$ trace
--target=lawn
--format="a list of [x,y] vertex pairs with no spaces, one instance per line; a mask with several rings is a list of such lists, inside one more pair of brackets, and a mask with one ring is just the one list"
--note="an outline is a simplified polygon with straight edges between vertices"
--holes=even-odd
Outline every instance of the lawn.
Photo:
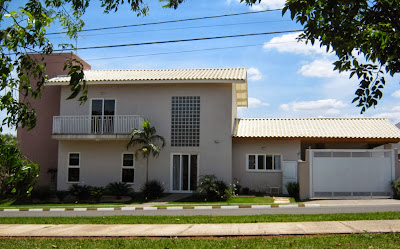
[[[0,205],[0,208],[7,209],[27,209],[50,208],[108,208],[121,207],[129,205],[134,205],[141,204],[145,202],[143,197],[143,201],[138,199],[137,197],[135,202],[128,203],[124,202],[116,202],[94,203],[49,203],[27,204],[6,204]],[[272,197],[255,196],[247,197],[232,197],[224,202],[210,202],[202,201],[191,196],[174,202],[167,203],[172,206],[197,205],[238,205],[271,204],[275,203]],[[290,198],[291,203],[296,203],[294,199]],[[165,206],[164,204],[159,206]]]
[[92,203],[94,204],[88,203],[66,203],[62,204],[50,203],[44,203],[42,204],[26,204],[14,205],[0,206],[0,208],[7,209],[28,209],[49,208],[103,208],[118,207],[125,206],[128,204],[124,203]]
[[357,220],[389,220],[400,219],[400,212],[380,212],[378,213],[354,213],[332,214],[304,214],[298,215],[284,214],[262,215],[236,216],[114,216],[92,217],[0,217],[0,224],[183,224],[216,223],[250,223],[273,222],[292,222],[315,221],[334,221]]
[[278,237],[264,238],[207,238],[203,239],[195,238],[191,239],[179,238],[147,239],[148,238],[126,239],[119,238],[111,239],[27,239],[0,239],[0,246],[3,248],[399,248],[400,242],[400,234],[391,233],[389,234],[367,234],[351,235],[319,236],[311,236]]
[[[232,197],[230,198],[226,201],[213,202],[209,202],[202,200],[196,199],[195,196],[191,196],[177,201],[167,203],[176,205],[180,204],[189,205],[226,205],[247,204],[273,204],[274,202],[273,197],[256,196],[246,197]],[[292,203],[296,201],[292,198],[290,198]]]

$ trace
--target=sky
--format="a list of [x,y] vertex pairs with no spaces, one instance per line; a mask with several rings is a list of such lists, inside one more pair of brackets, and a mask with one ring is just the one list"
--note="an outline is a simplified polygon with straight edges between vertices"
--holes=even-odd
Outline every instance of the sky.
[[[360,116],[360,108],[351,103],[358,85],[356,77],[349,79],[349,74],[345,73],[340,74],[333,70],[333,63],[337,57],[317,44],[313,45],[295,41],[299,33],[276,34],[209,40],[111,48],[78,50],[77,54],[95,69],[156,69],[179,68],[214,68],[243,67],[248,69],[248,94],[249,104],[248,108],[239,108],[237,117],[248,118],[296,118],[319,117],[384,117],[395,123],[400,122],[400,77],[387,77],[382,99],[375,109],[371,108]],[[302,26],[291,20],[288,14],[282,16],[282,11],[274,11],[207,19],[138,26],[134,27],[86,32],[81,32],[77,41],[78,48],[120,44],[125,44],[244,34],[294,30],[302,29]],[[83,18],[86,24],[84,29],[140,24],[165,21],[257,11],[282,8],[285,0],[270,0],[251,6],[247,6],[237,0],[187,0],[175,10],[162,8],[162,4],[157,1],[149,1],[149,16],[137,17],[125,4],[115,13],[104,14],[97,1],[91,1],[90,6]],[[50,39],[54,44],[70,42],[65,35],[51,35]],[[50,27],[49,32],[58,32],[63,31],[60,26]],[[16,133],[4,127],[6,132]],[[0,116],[4,118],[4,111]]]

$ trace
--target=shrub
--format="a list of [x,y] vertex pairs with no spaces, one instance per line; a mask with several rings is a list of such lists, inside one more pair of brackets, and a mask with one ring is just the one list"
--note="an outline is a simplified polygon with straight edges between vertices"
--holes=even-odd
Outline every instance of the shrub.
[[102,196],[103,196],[105,188],[103,187],[92,187],[90,190],[90,195],[94,197],[94,198],[97,203],[100,202]]
[[32,191],[32,198],[36,198],[42,201],[49,199],[52,196],[54,196],[54,192],[51,190],[49,186],[35,186],[33,190]]
[[201,196],[207,201],[213,201],[226,200],[230,198],[232,194],[232,190],[230,189],[226,183],[218,179],[216,176],[212,175],[205,175],[200,178],[198,187],[197,188],[197,193]]
[[67,191],[56,191],[55,196],[56,194],[56,196],[60,203],[61,201],[61,204],[64,200],[69,194],[69,192]]
[[288,192],[289,196],[295,198],[295,200],[299,200],[299,184],[296,182],[290,182],[285,185],[285,186]]
[[83,185],[74,184],[69,187],[69,193],[77,199],[77,201],[87,200],[89,198],[90,194],[90,187],[91,186]]
[[130,194],[132,191],[131,187],[126,183],[122,182],[112,182],[114,183],[109,183],[106,187],[106,188],[111,194],[116,196],[117,199],[122,199],[120,198],[124,195],[130,195]]
[[393,181],[392,186],[392,187],[394,194],[394,198],[399,199],[400,199],[400,178],[396,179],[398,180]]
[[165,189],[159,181],[155,180],[152,180],[142,185],[141,189],[140,189],[144,196],[148,199],[155,199],[161,197]]

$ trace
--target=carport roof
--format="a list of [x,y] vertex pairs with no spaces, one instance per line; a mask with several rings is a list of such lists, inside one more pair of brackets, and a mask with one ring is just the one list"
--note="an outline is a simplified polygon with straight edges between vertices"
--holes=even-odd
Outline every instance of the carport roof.
[[320,138],[349,139],[392,139],[400,141],[400,131],[396,126],[386,119],[382,118],[267,118],[263,119],[236,119],[233,137],[242,138]]

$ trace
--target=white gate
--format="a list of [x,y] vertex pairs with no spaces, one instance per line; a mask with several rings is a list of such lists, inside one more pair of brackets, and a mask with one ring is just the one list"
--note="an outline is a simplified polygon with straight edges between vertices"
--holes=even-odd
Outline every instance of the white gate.
[[297,161],[284,161],[283,164],[282,173],[283,181],[282,179],[283,185],[283,194],[288,194],[286,187],[286,184],[290,182],[298,182],[297,177]]
[[366,197],[386,197],[391,195],[391,182],[394,180],[395,174],[394,150],[310,150],[310,198],[343,198]]

